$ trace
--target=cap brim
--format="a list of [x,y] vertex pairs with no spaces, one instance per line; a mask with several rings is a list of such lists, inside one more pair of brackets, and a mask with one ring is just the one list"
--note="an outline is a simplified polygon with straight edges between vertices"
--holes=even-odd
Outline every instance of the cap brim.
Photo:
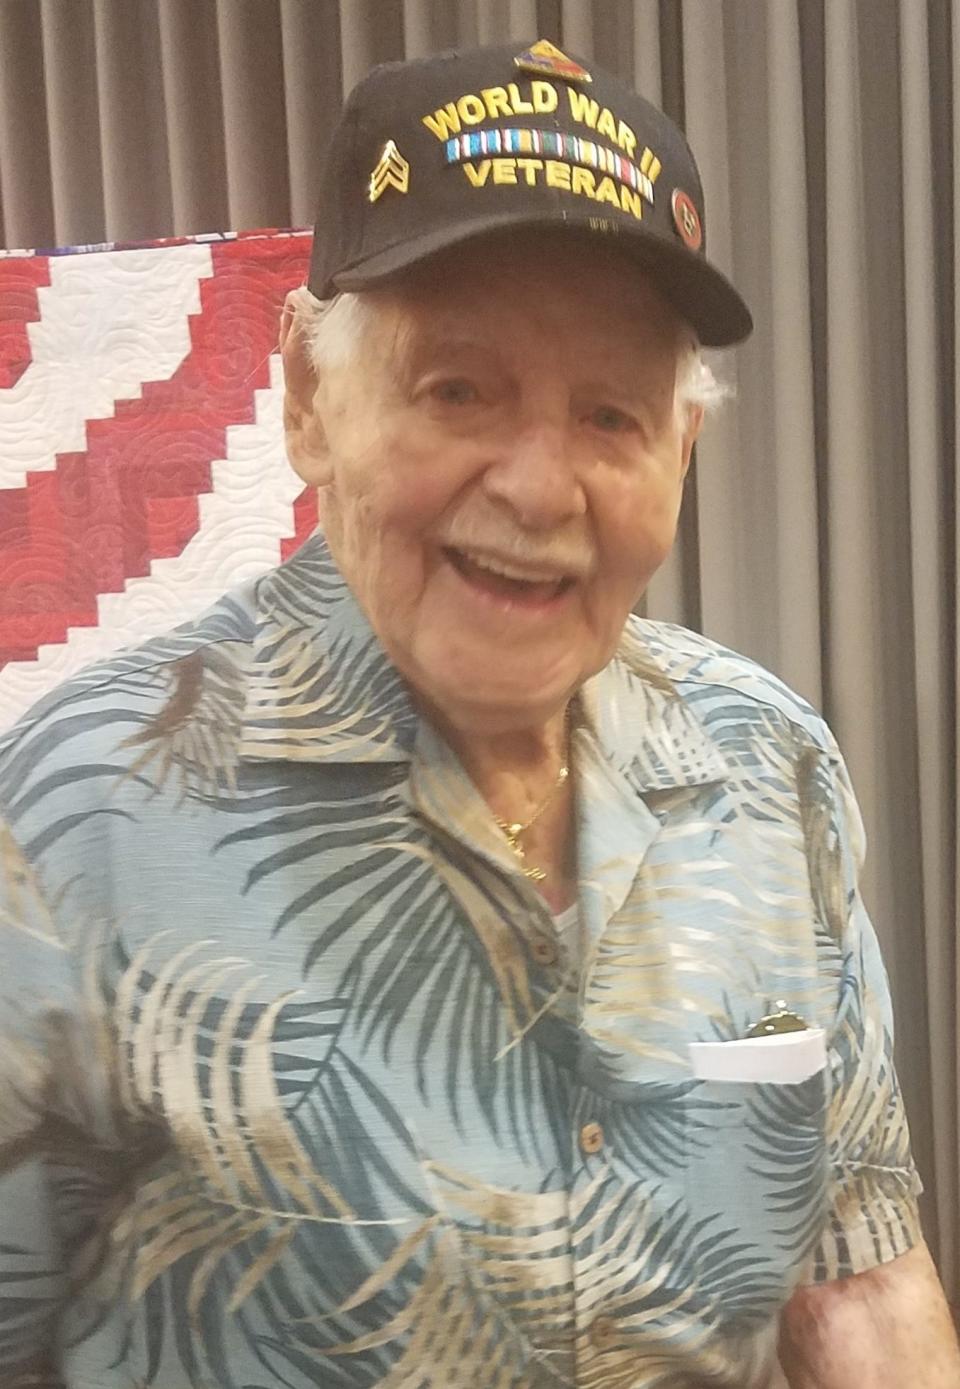
[[[632,257],[662,295],[694,329],[702,346],[727,347],[745,339],[753,329],[753,319],[743,299],[720,271],[679,243],[672,245],[659,234],[649,233],[641,226],[622,225],[615,247]],[[559,224],[555,215],[538,216],[501,214],[458,224],[449,224],[376,253],[336,273],[332,283],[341,292],[361,291],[384,285],[417,264],[438,253],[495,231],[539,228],[566,231],[610,246],[611,235],[591,229],[588,222],[572,218]]]

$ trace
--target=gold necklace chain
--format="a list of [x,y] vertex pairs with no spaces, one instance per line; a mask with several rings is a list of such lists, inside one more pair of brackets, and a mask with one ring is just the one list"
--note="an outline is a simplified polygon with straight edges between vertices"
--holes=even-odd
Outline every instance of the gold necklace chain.
[[557,793],[569,776],[569,765],[565,761],[560,769],[557,779],[544,799],[526,822],[507,822],[492,814],[495,822],[507,839],[510,848],[520,862],[524,875],[536,882],[543,882],[548,876],[543,869],[535,865],[528,865],[525,851],[520,839],[537,821],[550,804]]

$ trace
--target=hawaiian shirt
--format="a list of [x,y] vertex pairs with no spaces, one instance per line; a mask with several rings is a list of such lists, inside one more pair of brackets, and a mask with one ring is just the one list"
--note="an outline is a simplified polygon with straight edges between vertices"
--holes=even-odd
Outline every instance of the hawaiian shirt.
[[[0,1376],[4,1385],[65,1385],[73,1389],[367,1389],[638,1389],[706,1385],[753,1389],[776,1375],[777,1314],[800,1281],[841,1278],[902,1254],[918,1239],[915,1174],[892,1060],[889,997],[876,940],[856,889],[863,833],[842,761],[820,717],[768,673],[689,630],[631,618],[613,662],[580,690],[572,737],[578,820],[579,940],[571,947],[450,748],[421,716],[317,535],[289,561],[179,631],[94,667],[45,698],[0,744],[0,1160]],[[827,1065],[802,1080],[698,1079],[690,1044],[737,1040],[779,1006],[826,1034]]]

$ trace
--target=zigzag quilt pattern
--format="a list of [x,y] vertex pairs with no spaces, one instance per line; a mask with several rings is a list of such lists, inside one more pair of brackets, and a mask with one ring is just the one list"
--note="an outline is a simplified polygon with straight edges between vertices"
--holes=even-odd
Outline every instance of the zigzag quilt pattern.
[[310,244],[307,232],[288,231],[216,236],[137,245],[0,255],[0,728],[15,720],[41,694],[92,661],[195,616],[232,586],[275,564],[294,550],[316,524],[315,498],[304,490],[286,462],[283,448],[281,374],[276,345],[280,309],[285,292],[305,279]]

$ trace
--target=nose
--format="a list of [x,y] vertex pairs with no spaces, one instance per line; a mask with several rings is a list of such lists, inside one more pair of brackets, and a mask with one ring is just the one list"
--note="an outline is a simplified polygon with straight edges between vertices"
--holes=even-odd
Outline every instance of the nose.
[[524,528],[533,531],[551,531],[584,514],[588,506],[570,442],[561,426],[543,424],[530,424],[517,433],[487,469],[483,479],[483,489],[490,499],[510,509]]

